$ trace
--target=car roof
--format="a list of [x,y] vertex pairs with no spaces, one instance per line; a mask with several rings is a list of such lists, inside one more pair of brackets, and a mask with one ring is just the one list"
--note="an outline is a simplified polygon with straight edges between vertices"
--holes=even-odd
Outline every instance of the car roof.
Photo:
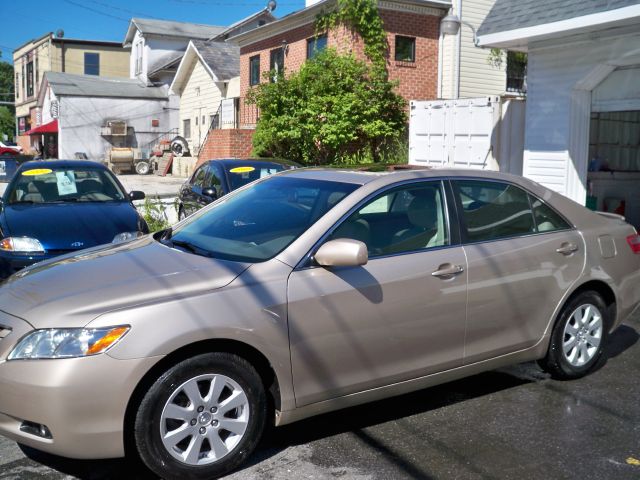
[[98,162],[87,160],[31,160],[33,161],[28,161],[21,164],[21,169],[32,168],[30,169],[41,168],[50,168],[54,169],[59,168],[92,168],[107,169],[104,165]]
[[206,163],[215,163],[220,164],[227,168],[235,166],[251,166],[258,167],[267,164],[276,164],[286,166],[290,166],[299,167],[299,164],[290,160],[274,158],[249,158],[245,159],[231,158],[225,158],[223,159],[212,159],[207,161]]
[[470,177],[500,180],[523,185],[523,177],[500,172],[470,169],[411,168],[405,166],[394,170],[370,171],[363,169],[351,169],[319,168],[315,167],[291,170],[278,174],[302,178],[358,184],[363,185],[374,182],[380,186],[408,180],[424,178],[457,177]]

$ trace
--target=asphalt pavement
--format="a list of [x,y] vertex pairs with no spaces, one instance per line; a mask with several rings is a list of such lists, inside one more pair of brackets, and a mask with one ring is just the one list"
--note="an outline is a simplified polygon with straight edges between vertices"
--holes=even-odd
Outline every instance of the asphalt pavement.
[[[276,429],[269,433],[248,466],[227,478],[231,480],[313,479],[317,480],[412,479],[582,479],[640,479],[640,315],[639,311],[632,320],[622,326],[610,337],[604,365],[591,375],[576,381],[562,382],[552,380],[532,363],[489,372],[411,394],[321,416]],[[135,462],[124,460],[98,461],[72,461],[20,450],[15,443],[0,438],[0,480],[73,479],[154,479]]]

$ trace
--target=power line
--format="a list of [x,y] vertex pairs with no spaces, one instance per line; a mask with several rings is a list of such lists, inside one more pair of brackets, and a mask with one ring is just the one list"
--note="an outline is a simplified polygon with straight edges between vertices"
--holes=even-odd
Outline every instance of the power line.
[[129,23],[130,19],[110,14],[76,2],[72,0],[63,0],[67,3],[76,7],[82,8],[101,15],[114,19],[122,21]]
[[145,13],[140,12],[124,8],[108,3],[97,0],[88,0],[93,3],[107,8],[117,10],[137,16],[141,16],[149,18],[157,19],[161,19],[161,18]]

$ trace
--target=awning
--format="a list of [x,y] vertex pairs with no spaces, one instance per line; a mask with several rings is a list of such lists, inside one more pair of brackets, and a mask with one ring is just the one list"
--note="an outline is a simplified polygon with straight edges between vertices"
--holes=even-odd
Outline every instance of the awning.
[[58,121],[57,119],[50,122],[31,129],[25,132],[23,135],[34,135],[50,133],[58,133]]

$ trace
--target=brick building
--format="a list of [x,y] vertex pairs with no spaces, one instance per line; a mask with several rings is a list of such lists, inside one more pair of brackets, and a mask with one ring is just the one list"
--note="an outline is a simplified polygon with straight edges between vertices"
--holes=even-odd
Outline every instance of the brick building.
[[[351,52],[364,60],[363,40],[345,27],[338,27],[319,37],[315,38],[315,22],[319,14],[332,8],[336,0],[316,2],[307,0],[307,7],[261,27],[237,36],[233,40],[240,45],[240,123],[243,128],[254,128],[257,118],[255,107],[245,103],[246,94],[252,86],[264,81],[263,72],[284,68],[286,72],[296,71],[306,59],[322,48],[330,47],[342,52]],[[406,100],[427,99],[437,99],[438,81],[439,28],[440,20],[451,6],[448,2],[420,0],[385,0],[377,2],[387,35],[389,50],[387,63],[390,79],[399,81],[398,91]]]

